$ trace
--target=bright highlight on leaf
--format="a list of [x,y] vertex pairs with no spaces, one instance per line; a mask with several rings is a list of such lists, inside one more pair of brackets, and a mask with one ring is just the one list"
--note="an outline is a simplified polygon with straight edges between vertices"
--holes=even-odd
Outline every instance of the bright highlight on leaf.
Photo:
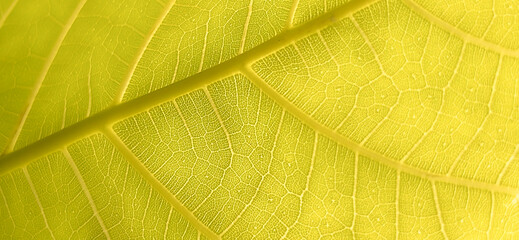
[[320,1],[306,0],[194,1],[190,0],[126,1],[73,0],[61,2],[55,1],[5,0],[0,3],[0,217],[0,239],[134,239],[253,239],[519,239],[519,2],[511,0],[336,0]]

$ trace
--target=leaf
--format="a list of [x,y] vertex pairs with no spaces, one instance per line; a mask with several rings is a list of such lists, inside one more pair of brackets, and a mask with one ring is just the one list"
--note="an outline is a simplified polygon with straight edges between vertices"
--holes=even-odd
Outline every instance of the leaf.
[[64,1],[6,0],[0,3],[0,149],[0,239],[127,238],[209,238],[246,239],[250,238],[423,239],[514,239],[519,237],[519,137],[519,3],[511,1],[427,0],[273,1]]

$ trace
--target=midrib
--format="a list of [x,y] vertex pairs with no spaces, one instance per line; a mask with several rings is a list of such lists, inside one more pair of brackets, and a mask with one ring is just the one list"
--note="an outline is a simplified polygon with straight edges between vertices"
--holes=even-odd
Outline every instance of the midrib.
[[300,39],[328,26],[379,0],[354,0],[309,22],[287,30],[254,48],[223,63],[165,87],[134,99],[114,106],[96,114],[19,150],[0,157],[0,176],[15,169],[22,167],[39,158],[66,146],[73,142],[99,132],[116,122],[147,110],[177,97],[188,93],[234,74],[243,73],[261,89],[283,107],[313,128],[341,144],[374,160],[407,173],[434,181],[444,182],[513,195],[518,194],[519,190],[514,188],[449,176],[443,176],[400,163],[381,154],[358,144],[317,122],[285,99],[260,79],[251,74],[247,69],[254,62]]
[[[199,230],[211,238],[220,238],[201,222],[170,193],[138,160],[131,157],[133,155],[116,134],[110,131],[107,133],[105,129],[115,123],[180,96],[201,88],[224,78],[238,73],[242,73],[282,107],[305,123],[324,135],[353,150],[378,162],[410,174],[431,180],[433,184],[437,181],[514,195],[519,194],[519,190],[514,188],[449,176],[445,176],[425,171],[396,161],[354,142],[311,118],[308,114],[299,109],[268,85],[248,68],[252,63],[292,43],[332,24],[367,6],[379,0],[355,0],[304,24],[291,28],[250,50],[223,63],[163,88],[123,103],[118,104],[55,133],[19,150],[0,157],[0,176],[13,170],[24,166],[41,157],[58,150],[78,140],[99,132],[104,132],[124,155],[131,160],[132,166],[185,217]],[[493,50],[504,50],[486,46]],[[410,1],[403,1],[409,4]]]
[[78,140],[101,131],[104,127],[147,110],[177,97],[188,93],[234,74],[239,73],[241,68],[248,65],[296,41],[314,33],[380,0],[354,0],[314,19],[303,24],[290,28],[261,44],[235,57],[220,64],[165,87],[128,101],[115,105],[76,123],[62,130],[37,141],[23,148],[0,157],[0,176],[15,169],[22,167],[39,158],[66,146]]
[[361,154],[381,163],[409,174],[435,181],[450,183],[475,188],[515,195],[519,193],[519,189],[450,176],[446,176],[422,170],[399,162],[358,144],[317,122],[274,90],[248,69],[252,63],[292,43],[297,40],[314,33],[342,19],[359,10],[372,4],[379,0],[353,0],[353,1],[302,25],[289,29],[252,49],[225,62],[165,87],[107,109],[40,140],[24,148],[0,157],[0,176],[15,169],[22,167],[39,158],[66,146],[78,140],[102,131],[104,127],[112,125],[117,122],[142,112],[180,96],[201,88],[229,76],[234,74],[243,73],[263,91],[284,108],[317,131]]

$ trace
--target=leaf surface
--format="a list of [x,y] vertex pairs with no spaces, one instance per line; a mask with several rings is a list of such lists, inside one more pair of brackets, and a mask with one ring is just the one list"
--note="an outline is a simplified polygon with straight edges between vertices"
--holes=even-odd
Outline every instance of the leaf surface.
[[0,174],[0,237],[9,239],[114,238],[172,238],[247,239],[251,238],[422,239],[512,239],[518,237],[519,213],[519,100],[519,4],[513,1],[425,1],[417,0],[285,1],[69,1],[65,2],[12,0],[0,2],[0,119]]

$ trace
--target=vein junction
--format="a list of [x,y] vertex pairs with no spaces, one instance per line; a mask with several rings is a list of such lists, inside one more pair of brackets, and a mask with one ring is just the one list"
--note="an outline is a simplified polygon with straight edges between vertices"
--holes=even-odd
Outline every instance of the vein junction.
[[[323,135],[356,152],[356,160],[359,154],[397,170],[400,182],[400,172],[406,173],[432,181],[437,211],[442,212],[437,201],[436,183],[440,182],[480,189],[516,196],[519,192],[516,188],[500,185],[501,174],[497,183],[495,184],[435,173],[405,164],[367,147],[345,136],[314,118],[278,91],[252,69],[252,64],[269,54],[291,45],[295,42],[317,32],[320,38],[326,44],[320,30],[335,23],[336,19],[343,19],[362,8],[366,7],[376,1],[353,1],[348,4],[305,24],[290,29],[268,41],[220,65],[197,74],[184,80],[130,101],[118,104],[113,107],[69,127],[34,144],[0,158],[0,175],[31,163],[34,160],[80,139],[101,131],[105,134],[141,175],[199,230],[211,238],[220,238],[209,227],[205,225],[176,198],[137,158],[112,129],[113,125],[120,121],[140,113],[148,111],[152,108],[186,94],[200,89],[204,89],[208,98],[207,86],[224,78],[239,74],[243,75],[285,110],[296,117],[315,131],[315,137],[311,165],[308,174],[305,189],[300,196],[300,208],[303,208],[303,196],[308,192],[310,181],[310,174],[314,168],[315,153],[319,134]],[[384,70],[383,64],[379,58],[367,35],[362,32],[362,38],[368,43],[370,50],[375,56],[377,64],[386,77],[391,77]],[[224,125],[224,120],[217,111],[218,120],[224,129],[229,147],[233,150],[229,132]],[[96,213],[97,209],[90,196],[89,199],[92,209]],[[438,214],[442,225],[442,232],[446,237],[441,214]],[[359,24],[353,19],[356,29],[361,30]],[[217,105],[211,98],[211,105],[215,110]],[[327,54],[334,54],[327,45]],[[103,222],[98,218],[103,229],[107,235]],[[510,161],[518,154],[516,150]],[[195,211],[205,203],[201,202]],[[231,224],[221,235],[233,225]],[[291,226],[297,225],[295,221]],[[245,213],[245,208],[240,214]],[[287,228],[286,234],[291,229]],[[87,190],[86,196],[90,195]],[[254,200],[251,199],[248,205]]]
[[434,181],[451,183],[476,188],[515,195],[519,193],[519,189],[449,176],[444,176],[432,173],[400,163],[381,154],[362,146],[317,122],[278,93],[254,72],[249,68],[253,63],[269,54],[277,51],[336,22],[349,16],[353,13],[372,4],[377,1],[363,1],[357,0],[349,3],[315,19],[304,24],[291,28],[258,46],[230,60],[166,87],[126,102],[118,104],[111,108],[94,115],[63,130],[39,141],[27,147],[0,157],[0,173],[4,174],[12,170],[26,165],[38,158],[65,146],[77,140],[98,132],[100,128],[109,127],[116,122],[148,110],[153,107],[185,94],[201,88],[224,78],[238,73],[242,73],[267,94],[291,113],[319,132],[358,152],[375,160],[404,172]]

